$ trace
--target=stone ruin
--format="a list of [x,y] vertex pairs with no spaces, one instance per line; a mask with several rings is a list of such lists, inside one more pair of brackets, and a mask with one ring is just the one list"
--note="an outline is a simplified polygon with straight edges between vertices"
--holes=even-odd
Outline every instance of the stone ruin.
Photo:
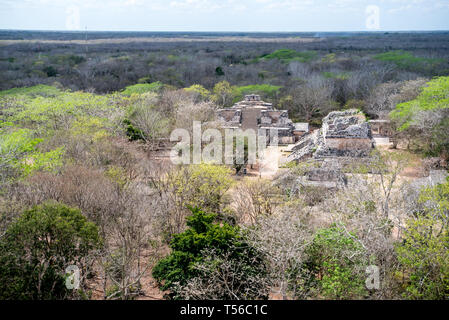
[[391,137],[393,134],[393,129],[390,120],[380,119],[376,119],[378,120],[369,120],[370,125],[372,132],[372,134],[374,138],[379,137]]
[[287,110],[278,110],[274,109],[272,104],[262,101],[259,95],[251,94],[245,96],[244,100],[235,104],[230,108],[221,109],[217,111],[217,116],[223,128],[232,129],[240,129],[244,130],[251,129],[257,133],[259,129],[272,130],[277,130],[280,144],[293,144],[303,135],[308,132],[308,124],[294,124],[289,118]]
[[390,121],[391,120],[381,119],[377,119],[375,120],[370,120],[369,122],[371,129],[373,138],[375,141],[376,145],[390,145],[394,140],[393,138],[392,140],[394,130]]
[[287,161],[312,161],[317,167],[308,170],[305,175],[298,178],[297,183],[300,186],[314,186],[332,189],[341,187],[347,185],[347,179],[341,168],[355,159],[365,158],[369,156],[375,144],[372,135],[370,125],[363,114],[356,110],[348,110],[344,111],[337,111],[329,113],[323,120],[322,128],[302,137],[292,149],[292,153],[288,157]]
[[292,153],[288,157],[287,161],[300,161],[305,159],[342,158],[354,158],[367,157],[374,147],[374,141],[371,132],[370,125],[366,120],[365,116],[360,112],[352,109],[344,111],[336,111],[329,113],[323,120],[322,128],[302,137],[292,149]]
[[297,192],[300,192],[298,187],[302,186],[323,187],[327,189],[336,189],[341,188],[347,186],[348,180],[346,176],[342,170],[342,167],[340,163],[332,161],[329,159],[324,159],[326,160],[321,160],[315,163],[318,167],[312,168],[306,171],[304,175],[299,177],[296,181]]

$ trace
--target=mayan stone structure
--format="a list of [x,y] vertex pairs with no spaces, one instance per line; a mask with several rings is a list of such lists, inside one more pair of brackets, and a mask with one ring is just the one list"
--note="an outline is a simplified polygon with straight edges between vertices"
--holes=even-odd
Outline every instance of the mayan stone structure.
[[317,168],[311,168],[303,175],[298,177],[296,181],[296,188],[303,186],[322,187],[328,189],[338,189],[347,186],[348,178],[342,170],[342,165],[338,162],[333,161],[329,159],[320,159],[314,164],[318,166]]
[[371,129],[373,137],[391,137],[393,133],[393,131],[391,123],[389,120],[370,120],[369,122]]
[[342,158],[347,157],[351,158],[366,157],[374,147],[374,141],[371,132],[370,125],[363,114],[356,110],[348,110],[344,111],[337,111],[329,113],[323,120],[322,128],[301,138],[292,150],[292,152],[287,161],[299,161],[305,159]]
[[289,119],[287,110],[278,110],[274,109],[272,104],[262,101],[259,95],[250,94],[252,95],[246,95],[244,100],[237,103],[232,108],[221,109],[217,111],[218,120],[222,123],[222,128],[235,129],[240,129],[244,130],[251,129],[257,133],[259,129],[272,130],[276,130],[278,134],[280,144],[290,144],[294,143],[303,135],[308,132],[308,124],[295,124]]
[[373,139],[375,140],[376,146],[385,145],[389,145],[390,147],[394,140],[393,135],[394,130],[393,130],[391,122],[389,120],[379,119],[377,120],[370,120],[369,122],[372,133]]

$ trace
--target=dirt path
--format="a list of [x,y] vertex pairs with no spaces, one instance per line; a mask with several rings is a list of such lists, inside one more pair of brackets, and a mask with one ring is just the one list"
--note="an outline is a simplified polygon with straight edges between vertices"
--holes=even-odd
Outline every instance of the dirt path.
[[261,178],[271,179],[275,176],[278,171],[282,161],[283,156],[281,151],[281,147],[275,146],[268,146],[263,155],[260,164],[259,172]]

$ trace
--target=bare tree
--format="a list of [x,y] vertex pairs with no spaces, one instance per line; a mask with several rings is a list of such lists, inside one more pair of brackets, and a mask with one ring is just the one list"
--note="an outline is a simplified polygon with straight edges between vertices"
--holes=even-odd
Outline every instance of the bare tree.
[[[117,298],[124,299],[128,299],[141,294],[141,280],[143,276],[149,273],[151,269],[161,256],[159,247],[157,227],[154,220],[154,216],[150,210],[158,209],[153,207],[148,203],[143,203],[137,199],[132,195],[122,195],[122,206],[123,210],[121,215],[111,218],[109,225],[107,238],[109,242],[105,248],[101,263],[104,269],[105,281],[109,280],[112,285],[112,290],[105,290],[105,299],[112,299]],[[124,192],[137,192],[134,190],[124,190]]]
[[140,104],[134,107],[134,112],[130,120],[133,126],[135,126],[141,133],[142,137],[150,148],[151,150],[158,147],[161,139],[168,137],[170,128],[169,119],[164,118],[159,112],[150,106]]
[[54,175],[50,173],[41,173],[33,177],[17,191],[24,202],[31,204],[37,204],[50,199],[59,201],[80,208],[83,214],[98,225],[103,241],[103,247],[96,260],[102,270],[104,299],[116,298],[129,299],[140,294],[140,280],[146,274],[159,257],[158,244],[162,236],[159,226],[159,215],[161,204],[145,192],[144,186],[136,181],[128,180],[124,174],[112,172],[104,174],[99,170],[88,169],[84,167],[75,166],[66,168],[60,175]]
[[[364,250],[364,254],[367,261],[379,268],[381,285],[380,289],[371,291],[371,298],[376,299],[391,299],[396,298],[396,282],[393,275],[398,265],[394,249],[393,228],[400,223],[396,216],[390,215],[390,219],[386,218],[383,213],[384,200],[379,189],[379,184],[374,180],[366,176],[356,174],[350,176],[347,188],[341,189],[332,197],[322,203],[319,210],[325,210],[331,219],[330,223],[334,223],[345,232],[347,236],[358,242]],[[395,215],[397,213],[396,207],[394,208]]]
[[187,284],[179,287],[178,291],[184,299],[203,300],[246,300],[262,298],[268,296],[268,289],[270,282],[267,277],[263,272],[262,267],[259,273],[249,273],[245,265],[247,264],[252,265],[257,268],[260,264],[260,259],[254,255],[249,254],[249,260],[244,264],[232,257],[233,253],[232,248],[224,253],[211,249],[205,249],[201,255],[205,257],[203,262],[194,265],[195,269],[200,275],[187,281]]
[[395,105],[394,96],[400,92],[401,83],[387,82],[389,83],[383,83],[376,87],[372,92],[368,98],[367,104],[365,108],[365,112],[369,114],[383,119],[388,118],[388,113],[394,109]]
[[303,85],[291,90],[289,96],[282,101],[282,107],[286,108],[291,112],[293,117],[302,119],[305,121],[309,121],[314,117],[320,115],[322,116],[328,113],[332,109],[333,105],[331,98],[332,90],[331,83],[318,77],[315,77],[310,79]]
[[188,130],[192,137],[193,134],[193,121],[197,121],[201,122],[202,130],[213,127],[217,126],[214,121],[215,121],[215,113],[216,107],[213,103],[209,102],[203,102],[197,103],[186,101],[188,102],[181,103],[176,110],[175,121],[176,128],[182,128]]
[[248,222],[252,224],[256,223],[258,219],[274,214],[275,209],[281,202],[281,196],[279,188],[273,186],[271,182],[267,180],[258,179],[258,180],[245,179],[233,189],[232,194],[233,199],[232,206],[242,223]]
[[383,198],[382,201],[382,213],[387,220],[389,216],[389,206],[391,199],[393,189],[398,179],[399,175],[409,163],[410,160],[407,154],[401,153],[381,152],[376,150],[372,154],[371,160],[369,163],[369,167],[370,171],[378,176]]
[[420,78],[421,79],[398,82],[392,82],[382,83],[372,90],[368,98],[365,110],[368,114],[376,116],[380,118],[388,118],[388,113],[395,108],[397,104],[415,99],[419,94],[422,88],[428,80]]
[[305,292],[301,284],[302,279],[294,278],[292,271],[300,269],[305,259],[304,255],[304,251],[310,239],[311,235],[301,217],[301,213],[285,211],[281,213],[270,217],[265,217],[258,219],[257,224],[251,228],[247,228],[248,240],[250,244],[262,252],[268,261],[269,271],[269,276],[271,283],[272,290],[276,293],[280,294],[284,300],[291,297],[290,293],[294,296],[304,296]]

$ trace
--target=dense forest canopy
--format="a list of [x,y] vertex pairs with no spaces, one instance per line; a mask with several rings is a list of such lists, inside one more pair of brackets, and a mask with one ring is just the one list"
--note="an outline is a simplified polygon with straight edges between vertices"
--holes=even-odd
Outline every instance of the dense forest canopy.
[[[449,182],[446,178],[449,158],[449,33],[326,33],[318,34],[170,33],[121,33],[93,32],[83,33],[62,32],[0,31],[0,299],[134,299],[155,296],[175,299],[447,299],[449,292]],[[313,160],[283,163],[272,176],[241,175],[238,165],[200,164],[175,166],[167,160],[170,133],[178,127],[193,133],[192,121],[199,121],[207,128],[221,129],[216,120],[216,110],[230,107],[248,94],[258,94],[279,109],[287,109],[293,122],[308,122],[312,130],[319,130],[329,112],[351,110],[370,120],[392,121],[391,148],[374,147],[368,157],[343,164],[339,170],[346,186],[333,188],[300,184],[301,178],[320,170]],[[66,266],[76,264],[81,271],[80,288],[68,291]],[[366,286],[366,270],[379,270],[381,286]]]

